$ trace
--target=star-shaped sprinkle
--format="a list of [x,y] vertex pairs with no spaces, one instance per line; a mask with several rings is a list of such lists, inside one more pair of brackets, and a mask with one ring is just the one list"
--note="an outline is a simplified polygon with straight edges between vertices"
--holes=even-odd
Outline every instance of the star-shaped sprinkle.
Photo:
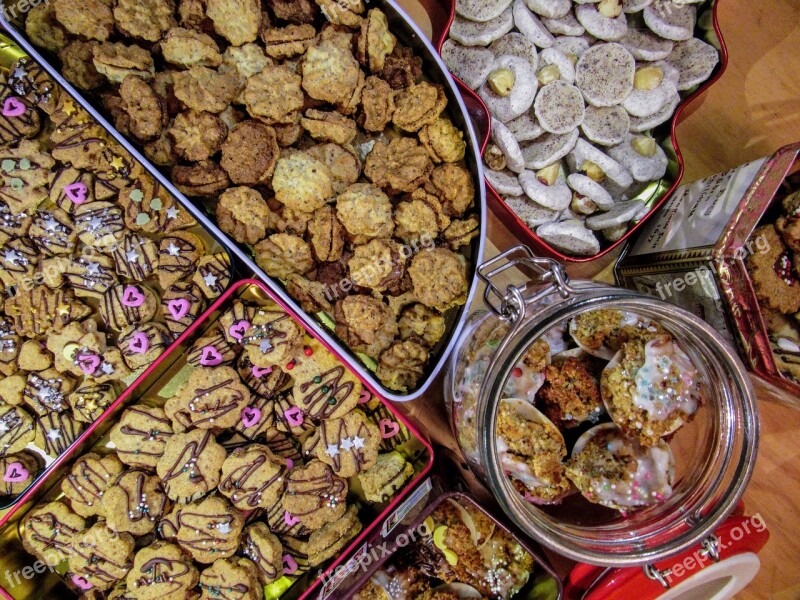
[[37,396],[41,399],[45,400],[55,393],[53,389],[47,386],[43,386],[37,391]]
[[126,253],[126,258],[128,262],[136,262],[138,261],[140,257],[138,253],[134,250],[130,251]]
[[52,216],[49,216],[43,221],[42,225],[45,230],[51,233],[57,231],[59,226],[59,222],[55,220]]
[[47,434],[46,437],[53,441],[60,439],[62,437],[61,434],[60,430],[56,429],[52,429],[54,430],[50,430]]
[[72,99],[68,99],[63,103],[62,110],[66,115],[71,115],[75,113],[77,109],[73,103]]
[[5,433],[9,431],[9,427],[8,424],[3,421],[0,421],[0,433]]
[[176,257],[180,256],[180,248],[175,245],[174,243],[170,242],[169,246],[167,248],[167,253],[171,256]]
[[90,230],[95,231],[102,227],[103,225],[102,219],[98,217],[92,217],[88,223]]
[[7,250],[4,256],[5,263],[6,262],[14,264],[18,264],[22,261],[22,256],[17,252],[13,250]]
[[101,371],[107,375],[110,375],[114,373],[114,368],[111,364],[107,362],[103,362],[101,366]]
[[99,275],[99,270],[100,266],[99,263],[90,262],[85,265],[87,275],[95,276]]
[[260,348],[261,352],[265,354],[269,352],[272,348],[272,343],[268,340],[263,340],[260,344]]
[[109,162],[112,168],[118,171],[121,170],[124,166],[124,162],[122,157],[118,156],[117,156]]
[[203,277],[203,279],[207,287],[212,288],[216,286],[218,278],[214,275],[211,273],[209,273]]
[[365,440],[359,437],[360,436],[355,436],[353,439],[353,445],[356,449],[360,449],[364,447]]
[[338,455],[339,455],[339,448],[338,446],[334,444],[329,444],[331,445],[328,445],[326,450],[326,454],[332,458]]
[[354,442],[350,439],[352,438],[345,438],[340,445],[341,449],[347,452],[348,452],[353,448],[354,444]]
[[176,219],[179,215],[180,210],[174,207],[171,207],[167,209],[166,214],[168,219]]
[[220,523],[218,524],[217,525],[217,529],[220,533],[225,534],[229,534],[231,531],[231,527],[229,523]]

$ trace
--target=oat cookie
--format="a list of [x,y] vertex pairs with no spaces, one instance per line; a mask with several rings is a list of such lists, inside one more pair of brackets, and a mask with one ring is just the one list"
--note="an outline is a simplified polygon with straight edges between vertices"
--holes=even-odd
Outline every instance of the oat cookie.
[[73,0],[54,0],[53,4],[56,18],[65,29],[74,35],[105,42],[113,32],[115,21],[111,10],[108,5],[101,0],[89,0],[85,2],[77,2]]
[[360,100],[360,92],[365,82],[365,76],[351,52],[332,41],[326,40],[308,49],[301,64],[302,82],[303,89],[313,98],[336,105],[343,109],[346,114],[354,111],[348,110],[355,95]]
[[93,48],[93,62],[96,70],[114,84],[121,84],[127,76],[134,75],[146,80],[152,79],[155,69],[152,56],[144,49],[136,45],[128,46],[122,43],[105,42]]
[[447,99],[441,86],[423,82],[398,91],[395,97],[395,110],[391,121],[403,131],[414,132],[418,131],[425,125],[429,125],[435,122],[447,105]]
[[271,212],[261,193],[257,190],[250,187],[242,186],[228,189],[220,197],[216,209],[216,217],[221,229],[240,243],[255,244],[266,237],[267,231],[266,224],[270,217]]
[[238,91],[238,79],[231,74],[223,73],[201,66],[194,66],[186,71],[176,72],[174,76],[175,84],[174,90],[175,96],[189,108],[196,111],[205,111],[217,114],[223,112],[234,100]]
[[450,225],[450,220],[436,196],[429,194],[422,189],[417,189],[409,196],[404,197],[404,200],[396,205],[395,210],[396,236],[413,247],[426,244],[431,245],[441,232]]
[[227,128],[218,115],[206,112],[187,111],[176,116],[169,130],[169,134],[174,141],[174,149],[180,156],[189,161],[202,161],[208,159],[220,150],[224,141],[228,134]]
[[277,200],[286,206],[304,212],[312,212],[323,206],[333,196],[332,181],[332,175],[328,167],[305,152],[295,152],[279,159],[276,166],[272,182]]
[[398,332],[398,326],[395,316],[389,307],[379,300],[373,297],[364,295],[351,295],[337,302],[334,314],[336,322],[336,333],[350,347],[371,357],[376,357],[391,344]]
[[211,196],[219,195],[230,186],[230,181],[226,173],[219,164],[211,160],[207,160],[188,166],[176,165],[171,172],[171,177],[177,188],[183,193],[190,197]]
[[387,238],[391,236],[394,230],[394,222],[392,216],[392,206],[388,196],[375,186],[363,183],[357,183],[352,185],[344,192],[337,197],[336,204],[337,217],[354,241],[362,242],[375,238]]
[[124,34],[128,36],[142,39],[151,42],[158,42],[164,33],[176,25],[174,14],[175,8],[173,0],[120,0],[114,8],[113,13],[117,28]]
[[169,63],[182,67],[201,66],[214,68],[220,66],[223,61],[223,57],[215,40],[210,36],[195,30],[179,27],[172,27],[161,42],[161,48],[164,59]]
[[234,184],[254,186],[267,183],[275,170],[279,155],[279,150],[276,134],[273,128],[254,120],[247,120],[238,124],[231,130],[222,146],[222,155],[221,164]]
[[366,497],[369,501],[380,503],[389,501],[414,474],[414,467],[397,451],[379,455],[375,464],[358,476]]
[[366,81],[361,98],[361,110],[358,121],[360,126],[368,131],[379,132],[383,131],[392,120],[395,110],[394,93],[387,81],[375,76],[369,76]]
[[225,38],[234,46],[240,46],[246,43],[253,42],[257,39],[262,17],[260,3],[256,0],[206,0],[206,13],[213,22],[215,31],[221,36]]
[[301,87],[302,77],[285,65],[266,66],[261,72],[248,78],[243,94],[248,113],[253,117],[261,120],[268,124],[283,124],[292,123],[296,115],[303,106],[304,98]]
[[401,137],[391,140],[388,145],[381,141],[376,142],[372,150],[366,158],[364,173],[369,180],[379,187],[391,194],[405,192],[410,193],[425,183],[428,179],[434,167],[425,148],[412,138],[408,137]]
[[311,248],[302,238],[294,235],[278,233],[270,236],[255,246],[256,263],[270,276],[282,279],[297,273],[305,273],[314,266]]
[[414,388],[422,375],[429,357],[429,350],[412,339],[400,342],[396,342],[380,355],[376,373],[380,380],[390,389],[401,391]]
[[55,14],[55,7],[50,3],[44,3],[37,6],[32,7],[27,16],[25,23],[25,31],[28,37],[35,45],[40,46],[52,52],[57,52],[64,48],[68,43],[68,33],[58,21]]
[[345,239],[344,228],[331,206],[327,205],[315,211],[308,225],[308,235],[315,257],[322,262],[337,261],[342,255]]

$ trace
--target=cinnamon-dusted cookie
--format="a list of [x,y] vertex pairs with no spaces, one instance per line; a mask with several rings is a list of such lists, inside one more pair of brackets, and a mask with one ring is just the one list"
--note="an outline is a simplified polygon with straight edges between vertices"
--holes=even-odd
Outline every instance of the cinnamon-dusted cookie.
[[239,123],[231,130],[221,148],[222,152],[221,165],[234,184],[251,186],[262,185],[269,181],[275,169],[280,152],[275,129],[256,120],[247,120]]
[[118,341],[118,345],[124,361],[129,368],[134,371],[150,365],[169,347],[173,340],[171,333],[164,325],[154,322],[148,322],[122,331]]
[[168,440],[162,456],[157,463],[157,472],[163,481],[169,497],[174,500],[186,503],[201,497],[217,487],[220,477],[220,470],[226,456],[226,450],[217,443],[211,431],[198,429],[185,433],[175,434]]
[[226,252],[220,252],[210,255],[203,256],[198,262],[197,269],[192,280],[200,289],[203,294],[207,299],[212,300],[220,296],[227,288],[231,281],[230,262],[230,258]]
[[116,331],[121,331],[131,326],[136,326],[145,322],[152,320],[155,315],[158,305],[157,297],[151,289],[142,285],[130,284],[119,284],[109,289],[103,297],[100,306],[100,313],[107,326]]
[[126,578],[127,588],[130,594],[137,600],[176,600],[190,597],[190,591],[199,583],[199,574],[188,555],[177,545],[163,542],[157,542],[139,550],[134,557],[134,563]]
[[226,459],[222,466],[221,480],[219,486],[219,492],[228,498],[235,507],[243,511],[271,507],[283,493],[286,467],[284,460],[277,457],[265,446],[255,444],[235,449]]
[[189,281],[174,283],[166,287],[162,295],[162,310],[167,326],[174,336],[180,335],[195,321],[205,308],[206,302],[198,286]]
[[377,460],[378,450],[381,443],[381,433],[377,425],[373,422],[360,410],[355,410],[338,419],[332,419],[322,422],[319,427],[320,441],[316,448],[316,455],[319,460],[331,466],[338,476],[350,477],[358,474],[370,468]]
[[23,546],[27,552],[43,560],[48,564],[57,564],[73,554],[73,546],[77,534],[85,529],[86,525],[84,518],[76,514],[63,502],[55,501],[35,507],[24,517],[21,537]]
[[139,470],[130,470],[123,473],[118,477],[104,494],[101,503],[102,510],[109,528],[119,532],[125,531],[137,536],[145,535],[153,531],[156,524],[169,508],[169,502],[162,483],[158,477]]
[[200,600],[216,600],[223,597],[239,600],[261,600],[264,594],[263,589],[259,582],[259,570],[253,562],[247,558],[231,557],[232,558],[218,559],[201,573],[199,586],[201,591]]
[[297,519],[306,527],[312,530],[318,529],[324,525],[342,517],[347,510],[346,498],[348,490],[348,484],[346,480],[334,474],[330,467],[321,461],[314,460],[303,467],[296,467],[288,473],[286,493],[284,497],[284,506],[287,513],[284,517],[287,522]]
[[196,369],[185,384],[179,388],[174,397],[168,400],[165,406],[165,412],[172,419],[174,431],[182,431],[189,428],[210,429],[222,429],[234,426],[239,420],[241,412],[249,403],[251,398],[249,389],[241,383],[238,373],[230,367],[223,366],[207,369]]
[[265,523],[257,522],[245,528],[242,540],[242,551],[244,555],[254,562],[258,570],[258,578],[262,585],[267,585],[279,579],[283,573],[283,566],[282,561],[283,549],[279,539],[273,534]]
[[240,511],[235,508],[222,496],[214,494],[206,498],[185,506],[178,516],[178,528],[176,542],[198,562],[208,564],[218,559],[232,556],[238,548],[244,523],[244,518]]
[[84,425],[72,417],[69,412],[62,413],[50,413],[35,420],[35,431],[33,443],[53,459],[57,458],[67,450],[83,431]]
[[164,236],[161,240],[159,248],[159,264],[158,268],[159,282],[162,288],[167,289],[180,280],[187,280],[195,273],[198,262],[205,253],[205,247],[203,242],[199,237],[192,233],[184,231],[180,231]]
[[72,409],[73,415],[77,421],[84,423],[92,423],[97,420],[100,416],[118,396],[118,392],[115,386],[112,382],[107,382],[103,383],[88,383],[80,384],[69,396],[68,400]]
[[114,445],[119,459],[127,465],[138,468],[155,469],[159,459],[163,456],[167,441],[173,434],[172,424],[163,409],[141,405],[130,407],[123,413],[118,422],[112,429],[109,436]]
[[134,537],[128,533],[121,533],[110,530],[104,521],[99,521],[90,528],[78,533],[75,537],[74,546],[74,554],[70,558],[70,568],[78,577],[82,577],[97,590],[107,590],[124,578],[132,567],[135,543]]
[[2,473],[2,483],[0,483],[0,493],[9,496],[17,496],[24,492],[28,487],[37,477],[42,469],[41,459],[36,454],[29,452],[22,452],[7,455],[0,458],[0,473]]
[[242,339],[245,350],[252,364],[261,367],[276,366],[284,368],[302,350],[304,330],[294,319],[279,307],[273,308],[260,308],[253,317],[250,328]]

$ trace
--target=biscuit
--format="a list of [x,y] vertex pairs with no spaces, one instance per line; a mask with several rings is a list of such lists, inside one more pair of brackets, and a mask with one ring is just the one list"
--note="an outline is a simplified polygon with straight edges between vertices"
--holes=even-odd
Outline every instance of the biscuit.
[[52,176],[50,169],[56,164],[50,155],[44,152],[40,142],[33,140],[22,140],[15,149],[5,148],[0,151],[0,164],[5,165],[0,174],[0,196],[12,214],[18,214],[36,207],[49,196],[47,188]]
[[221,252],[211,255],[206,255],[200,258],[197,264],[197,269],[192,279],[206,298],[212,300],[220,296],[228,287],[231,281],[230,258],[226,252]]
[[174,232],[173,234],[165,236],[161,239],[158,256],[158,268],[159,282],[162,288],[167,289],[180,280],[185,280],[194,275],[198,263],[205,251],[205,246],[201,239],[194,234],[187,232]]
[[233,363],[238,356],[240,350],[235,347],[235,340],[230,339],[229,334],[218,327],[215,327],[193,343],[187,355],[187,362],[194,367],[200,366],[211,367],[223,364],[228,365]]
[[109,436],[115,447],[118,458],[127,465],[132,467],[148,469],[155,469],[159,459],[163,456],[167,441],[173,434],[171,421],[167,417],[163,409],[141,405],[127,408],[111,431]]
[[[392,343],[398,332],[398,324],[395,316],[389,307],[381,301],[373,297],[364,295],[349,295],[335,305],[334,316],[336,323],[336,333],[350,347],[371,357],[375,358]],[[360,389],[360,384],[354,386]]]
[[109,289],[103,297],[100,306],[100,313],[107,326],[116,331],[121,331],[131,326],[136,326],[151,320],[155,315],[158,305],[157,297],[151,289],[140,285],[131,285],[119,284]]
[[179,27],[173,27],[167,33],[161,42],[161,49],[165,62],[184,67],[198,66],[211,67],[219,67],[223,61],[223,57],[217,44],[211,36],[195,30]]
[[478,1],[474,0],[460,0],[456,4],[456,12],[461,16],[472,21],[479,22],[484,22],[489,21],[499,16],[508,6],[511,0],[495,0],[491,2]]
[[24,518],[21,537],[23,546],[26,551],[43,560],[48,564],[56,564],[73,555],[73,547],[78,533],[86,529],[86,522],[83,517],[76,514],[64,503],[56,501],[34,507]]
[[56,208],[52,208],[47,211],[36,211],[28,233],[29,237],[45,255],[51,256],[70,255],[75,247],[77,235],[69,215],[63,210]]
[[85,2],[75,2],[71,0],[54,0],[53,5],[56,18],[65,29],[74,35],[105,42],[113,32],[115,21],[111,10],[108,5],[101,0],[89,0]]
[[367,500],[378,503],[388,502],[414,474],[414,467],[397,451],[379,455],[375,464],[371,467],[358,475],[361,486]]
[[257,39],[260,25],[262,20],[260,3],[256,0],[246,0],[241,2],[237,0],[206,0],[206,14],[213,22],[216,33],[225,38],[234,46],[240,46],[246,43],[253,42]]
[[6,455],[0,458],[0,473],[2,473],[2,484],[0,484],[0,494],[16,497],[23,493],[37,477],[42,469],[39,458],[35,454],[28,452],[21,452],[19,453]]
[[303,467],[297,467],[288,473],[286,483],[286,494],[284,498],[284,507],[288,514],[287,521],[292,517],[299,519],[304,526],[312,530],[318,529],[327,523],[338,520],[345,514],[347,507],[346,500],[348,485],[346,480],[334,474],[328,465],[318,460],[313,460]]
[[620,44],[612,43],[593,46],[580,57],[575,68],[577,85],[583,93],[588,103],[594,106],[601,107],[612,106],[622,103],[633,89],[635,61],[632,55]]
[[189,597],[189,592],[199,583],[199,573],[192,563],[190,558],[177,545],[163,542],[157,542],[138,550],[135,556],[133,565],[126,578],[128,593],[132,594],[137,600],[152,600],[185,598]]
[[401,342],[395,342],[380,355],[376,372],[377,376],[389,389],[401,391],[414,388],[424,373],[429,356],[429,350],[414,340],[406,340]]
[[608,146],[620,143],[624,140],[630,128],[631,120],[628,113],[623,107],[618,105],[609,107],[597,107],[589,105],[585,111],[585,117],[581,125],[581,130],[586,139],[601,145]]
[[252,327],[247,332],[243,338],[242,343],[252,364],[261,367],[279,366],[285,368],[286,364],[299,354],[303,346],[303,338],[304,330],[285,312],[280,308],[268,309],[260,308],[251,322]]
[[238,124],[231,130],[222,146],[222,153],[221,164],[234,184],[252,186],[263,184],[272,176],[278,162],[279,151],[276,134],[273,128],[254,120],[248,120]]
[[52,52],[58,52],[68,44],[68,36],[66,31],[60,24],[56,18],[54,6],[48,3],[39,5],[31,8],[25,20],[25,31],[28,37],[35,45],[40,46]]
[[315,99],[339,106],[345,114],[351,114],[354,110],[353,101],[358,102],[365,83],[365,76],[350,49],[337,45],[335,41],[329,40],[324,40],[308,49],[301,64],[302,86],[308,95]]
[[598,231],[627,223],[632,220],[641,213],[645,206],[643,201],[639,200],[633,200],[624,202],[616,202],[613,207],[606,212],[594,214],[586,219],[586,227],[594,231]]
[[214,494],[184,507],[177,516],[178,526],[176,540],[180,547],[191,555],[194,560],[208,565],[219,559],[231,557],[238,549],[244,523],[244,515],[221,496]]
[[168,328],[174,336],[180,335],[195,321],[205,308],[206,302],[198,286],[190,282],[178,282],[165,287],[161,302],[163,314]]
[[561,363],[548,365],[545,369],[545,382],[537,393],[537,400],[541,400],[542,411],[558,428],[575,428],[587,421],[596,423],[605,410],[601,399],[599,382],[590,362],[573,357],[569,357]]
[[68,413],[50,413],[36,419],[33,443],[50,457],[55,459],[67,450],[83,431],[83,424],[79,422]]
[[546,133],[542,135],[532,142],[521,147],[526,169],[538,170],[546,167],[563,158],[572,151],[579,140],[579,131],[576,129],[568,133],[561,135]]
[[301,86],[303,81],[302,77],[285,65],[268,65],[258,73],[248,78],[243,93],[243,98],[249,114],[269,125],[293,123],[295,116],[304,105],[304,95]]
[[23,391],[23,401],[36,415],[45,415],[52,412],[60,412],[68,409],[67,396],[74,388],[75,380],[71,377],[63,374],[54,369],[47,369],[37,373],[29,373]]
[[234,100],[238,91],[238,78],[230,74],[218,72],[207,67],[193,66],[189,70],[176,72],[174,76],[174,93],[177,99],[184,103],[188,108],[197,111],[205,111],[217,114],[223,112]]
[[157,462],[156,469],[171,500],[187,503],[199,498],[216,488],[219,482],[221,466],[226,456],[224,448],[218,444],[210,430],[195,430],[190,432],[174,434],[167,442],[163,454]]
[[257,522],[244,529],[242,540],[242,551],[245,556],[254,562],[257,568],[257,576],[262,585],[267,585],[279,579],[283,573],[283,566],[282,561],[283,549],[279,539],[271,532],[265,523]]
[[228,134],[227,128],[218,115],[206,112],[187,111],[176,116],[169,130],[169,134],[174,141],[174,147],[179,156],[189,161],[200,161],[208,159],[219,151]]
[[113,401],[117,399],[118,394],[113,383],[109,382],[103,383],[91,383],[78,386],[69,396],[68,400],[74,416],[77,421],[84,423],[92,423],[97,420],[106,409],[110,406]]
[[536,173],[532,171],[526,171],[519,176],[519,181],[526,195],[538,205],[551,210],[558,211],[563,211],[569,206],[572,199],[572,195],[571,191],[563,179],[558,180],[552,185],[548,185],[540,180]]
[[657,144],[651,144],[654,148],[654,154],[650,156],[642,155],[635,145],[638,141],[652,138],[644,138],[644,136],[629,136],[620,144],[609,148],[608,152],[611,157],[617,161],[630,172],[635,181],[648,182],[660,179],[666,174],[669,161],[663,149]]
[[240,375],[244,383],[250,388],[253,393],[266,399],[271,397],[286,387],[290,380],[289,375],[280,369],[264,369],[254,366],[247,355],[243,354],[239,359],[237,367]]
[[171,344],[173,340],[172,336],[167,328],[159,323],[150,322],[122,331],[119,338],[118,343],[123,359],[128,367],[134,371],[151,365]]
[[121,84],[129,75],[137,76],[145,80],[152,79],[155,71],[153,59],[148,51],[136,45],[126,45],[122,43],[103,42],[99,45],[93,47],[93,61],[98,73],[105,76],[112,84]]
[[359,519],[357,507],[351,505],[343,517],[327,524],[316,530],[311,532],[306,548],[309,566],[317,566],[340,553],[349,542],[358,535],[363,527]]
[[647,29],[629,28],[625,36],[619,41],[634,57],[636,60],[645,61],[656,61],[666,59],[670,54],[674,47],[674,42],[654,34]]
[[216,219],[221,229],[239,243],[250,244],[256,244],[267,236],[267,223],[270,217],[271,212],[261,193],[252,188],[243,186],[228,189],[220,197],[216,207]]
[[142,471],[130,470],[122,473],[104,493],[101,502],[101,510],[106,519],[106,524],[111,530],[119,532],[128,532],[136,536],[141,536],[154,531],[156,524],[169,508],[169,501],[159,478]]
[[234,592],[238,600],[261,600],[263,596],[263,589],[259,582],[259,569],[252,561],[246,558],[229,558],[217,560],[209,567],[201,572],[199,586],[201,591],[200,600],[215,600],[219,598],[229,590]]
[[219,492],[228,498],[235,507],[243,511],[271,507],[284,492],[284,476],[286,471],[284,461],[275,457],[267,447],[254,444],[233,451],[226,459],[222,466],[221,479],[219,486]]
[[414,293],[421,302],[430,307],[443,311],[452,306],[462,304],[466,301],[467,281],[464,267],[456,254],[442,247],[430,250],[425,250],[415,255],[408,269],[414,288]]
[[70,560],[70,568],[79,577],[84,579],[99,590],[106,590],[125,578],[133,563],[135,540],[130,534],[110,531],[104,522],[100,521],[91,527],[77,534],[74,543],[74,554]]
[[[239,420],[241,412],[250,402],[251,397],[249,389],[241,383],[238,373],[226,365],[213,368],[199,368],[194,370],[188,380],[165,405],[164,410],[173,422],[173,431],[182,432],[189,428],[208,429],[222,429],[233,427]],[[203,359],[210,355],[204,352]]]
[[524,0],[514,0],[512,8],[513,18],[514,24],[523,35],[537,46],[541,48],[548,48],[553,46],[554,42],[554,37],[541,21],[538,16],[529,9]]
[[665,61],[679,70],[680,76],[677,84],[678,90],[683,91],[689,90],[705,81],[710,77],[719,61],[719,54],[714,47],[696,38],[692,38],[677,44]]
[[552,18],[546,17],[542,18],[542,22],[549,31],[555,35],[564,36],[580,36],[585,33],[585,29],[570,11],[566,14],[557,18]]
[[652,4],[645,7],[642,14],[646,25],[656,34],[662,38],[679,42],[691,39],[695,29],[697,8],[691,5],[680,4],[671,0],[657,0]]

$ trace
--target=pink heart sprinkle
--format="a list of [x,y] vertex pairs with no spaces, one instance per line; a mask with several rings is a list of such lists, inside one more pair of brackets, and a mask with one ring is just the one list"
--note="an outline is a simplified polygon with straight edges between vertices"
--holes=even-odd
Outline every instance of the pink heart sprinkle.
[[284,521],[287,526],[292,527],[300,522],[300,518],[296,517],[287,511],[284,511]]
[[150,346],[149,338],[147,337],[146,333],[142,332],[137,332],[131,339],[129,343],[129,350],[134,353],[141,354],[145,354],[149,350]]
[[3,477],[3,481],[10,483],[20,483],[25,481],[30,477],[30,472],[19,462],[12,462],[7,465],[6,471]]
[[391,438],[395,436],[400,432],[400,428],[399,424],[395,422],[388,419],[383,419],[378,422],[382,439],[387,439]]
[[215,366],[220,365],[223,361],[223,356],[212,346],[205,346],[202,350],[201,357],[199,361],[200,365],[205,366]]
[[292,470],[294,467],[294,461],[290,458],[286,458],[285,462],[286,462],[287,471],[288,470]]
[[241,320],[233,324],[229,329],[229,335],[237,341],[241,342],[246,332],[251,326],[249,322],[245,320]]
[[87,375],[93,375],[98,369],[101,363],[100,357],[92,354],[79,354],[77,358],[78,365],[82,372]]
[[88,591],[94,587],[92,583],[91,583],[85,578],[77,575],[73,575],[71,579],[72,583],[82,590]]
[[88,198],[88,188],[83,182],[77,182],[69,185],[65,186],[63,190],[65,195],[76,205],[80,205],[86,202]]
[[169,301],[167,305],[169,311],[174,320],[181,320],[187,315],[190,309],[190,302],[186,299],[175,299]]
[[127,286],[123,292],[121,302],[125,307],[137,308],[143,305],[145,301],[145,295],[135,286]]
[[273,367],[259,367],[254,365],[251,370],[253,377],[260,378],[273,372]]
[[369,402],[372,397],[371,393],[367,390],[363,389],[359,398],[358,403],[361,404],[365,404]]
[[3,107],[2,114],[7,117],[19,117],[27,112],[27,108],[22,101],[15,97],[10,97],[5,100]]
[[258,408],[252,407],[245,407],[242,411],[242,422],[246,429],[247,428],[251,427],[259,422],[262,416],[261,412]]
[[284,412],[284,416],[289,425],[293,427],[299,427],[303,424],[304,416],[301,410],[297,407],[292,407]]
[[282,557],[283,569],[285,575],[292,575],[297,572],[298,566],[295,560],[292,556],[287,554]]

